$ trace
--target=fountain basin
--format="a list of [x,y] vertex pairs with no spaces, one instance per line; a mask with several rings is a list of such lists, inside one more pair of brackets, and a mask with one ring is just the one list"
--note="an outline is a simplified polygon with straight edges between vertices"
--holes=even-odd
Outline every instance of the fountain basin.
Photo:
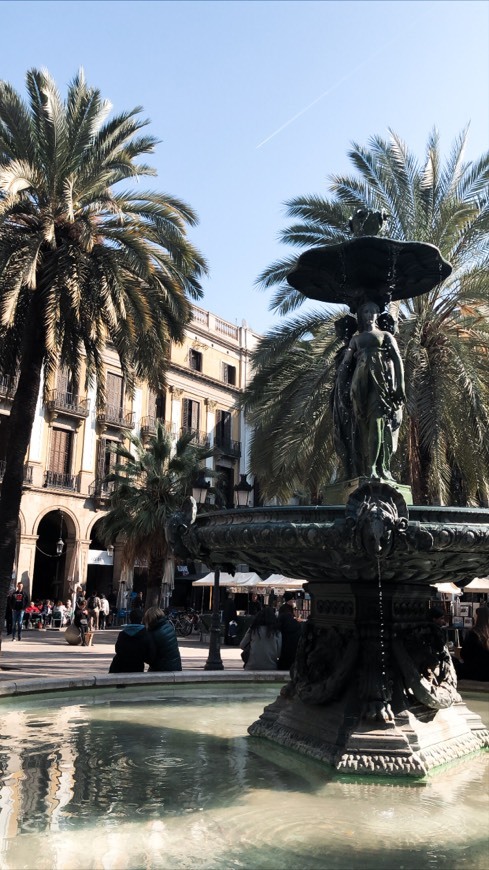
[[[413,782],[395,778],[386,782],[340,776],[285,749],[248,738],[246,726],[275,695],[275,685],[247,685],[241,681],[224,687],[214,682],[190,686],[172,685],[77,692],[3,700],[0,712],[0,829],[2,833],[2,867],[8,870],[19,867],[124,870],[135,867],[215,870],[256,867],[271,870],[292,866],[324,870],[325,864],[333,870],[390,870],[393,866],[450,870],[455,867],[485,870],[487,815],[485,779],[489,770],[489,753],[444,768],[444,775]],[[489,722],[489,709],[482,695],[472,695],[469,704]]]
[[290,272],[287,278],[288,283],[308,297],[323,302],[348,304],[354,312],[365,298],[375,301],[381,309],[387,302],[415,297],[429,291],[448,277],[452,271],[452,267],[441,255],[437,247],[424,242],[394,240],[386,237],[365,236],[347,240],[341,243],[324,246],[308,250],[299,257],[295,269]]
[[489,746],[489,732],[460,700],[454,665],[440,632],[428,620],[430,584],[486,573],[489,562],[489,510],[479,509],[407,507],[402,495],[389,484],[373,481],[352,493],[346,506],[263,508],[201,515],[181,533],[181,542],[187,553],[209,565],[232,572],[235,565],[244,562],[261,576],[277,573],[306,580],[311,599],[311,616],[303,631],[289,685],[250,727],[250,733],[296,750],[346,772],[420,777],[442,764]]

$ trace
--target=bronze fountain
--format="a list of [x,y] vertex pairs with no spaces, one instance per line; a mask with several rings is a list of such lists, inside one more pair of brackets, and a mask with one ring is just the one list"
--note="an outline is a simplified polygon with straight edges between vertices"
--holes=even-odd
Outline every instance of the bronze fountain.
[[489,746],[489,734],[478,716],[471,713],[458,693],[455,669],[441,631],[428,620],[430,584],[486,574],[489,566],[489,509],[413,506],[409,488],[393,481],[389,463],[396,447],[404,400],[404,374],[392,317],[387,312],[387,303],[430,291],[452,271],[435,246],[416,242],[400,242],[376,235],[384,216],[357,212],[350,223],[354,234],[367,226],[372,234],[304,252],[287,281],[311,299],[347,304],[351,313],[339,319],[336,330],[345,343],[338,356],[333,408],[335,443],[346,477],[325,490],[327,505],[299,507],[267,507],[203,514],[179,527],[178,549],[213,568],[231,571],[241,562],[264,578],[273,572],[304,579],[313,605],[288,682],[278,697],[249,728],[250,733],[328,763],[343,773],[424,776],[429,770]]

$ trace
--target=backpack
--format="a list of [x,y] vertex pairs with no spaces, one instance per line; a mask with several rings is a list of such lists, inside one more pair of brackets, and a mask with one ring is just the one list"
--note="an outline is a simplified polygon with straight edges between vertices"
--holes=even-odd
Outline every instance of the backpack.
[[88,608],[90,609],[94,609],[96,605],[96,598],[93,594],[89,599],[87,603]]

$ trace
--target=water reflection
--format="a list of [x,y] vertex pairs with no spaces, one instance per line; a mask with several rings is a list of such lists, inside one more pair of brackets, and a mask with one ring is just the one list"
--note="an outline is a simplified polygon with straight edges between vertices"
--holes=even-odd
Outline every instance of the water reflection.
[[[24,702],[20,712],[14,703],[3,705],[0,724],[3,739],[0,754],[0,834],[2,839],[1,868],[65,868],[69,870],[96,868],[281,868],[296,865],[302,868],[421,868],[486,867],[485,837],[489,805],[488,788],[489,754],[482,754],[450,767],[421,784],[396,781],[349,780],[339,778],[320,765],[267,742],[247,737],[246,728],[276,695],[275,687],[240,687],[236,701],[227,689],[227,698],[214,699],[210,688],[179,694],[159,687],[156,694],[142,700],[136,689],[110,693],[103,702],[98,694],[69,698]],[[472,699],[469,706],[488,720],[487,705]]]

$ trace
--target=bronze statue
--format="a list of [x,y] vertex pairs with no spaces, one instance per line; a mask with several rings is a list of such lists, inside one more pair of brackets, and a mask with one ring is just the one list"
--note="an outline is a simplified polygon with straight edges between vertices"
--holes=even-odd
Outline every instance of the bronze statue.
[[378,324],[379,306],[370,301],[360,306],[358,313],[359,332],[353,335],[338,367],[335,391],[335,419],[341,421],[342,430],[337,429],[336,436],[341,439],[348,461],[348,469],[356,475],[370,478],[391,479],[390,466],[391,458],[396,449],[405,393],[403,364],[396,340],[390,331],[381,329]]

